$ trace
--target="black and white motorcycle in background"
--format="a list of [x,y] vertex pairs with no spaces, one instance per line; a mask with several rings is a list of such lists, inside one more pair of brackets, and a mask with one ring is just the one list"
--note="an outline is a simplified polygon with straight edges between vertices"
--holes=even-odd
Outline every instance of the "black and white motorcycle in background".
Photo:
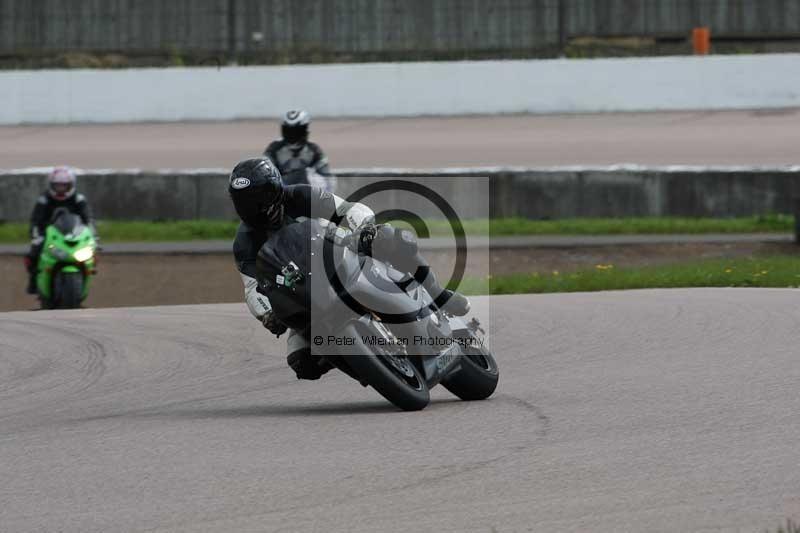
[[319,365],[338,368],[365,386],[369,385],[399,408],[410,411],[423,409],[430,401],[429,389],[439,383],[462,400],[480,400],[488,398],[496,389],[499,374],[497,363],[485,344],[485,333],[477,319],[466,320],[451,315],[436,306],[427,291],[408,274],[394,269],[391,265],[359,252],[359,236],[331,225],[326,227],[317,219],[305,219],[285,226],[270,237],[258,254],[259,290],[268,297],[278,318],[309,341]]

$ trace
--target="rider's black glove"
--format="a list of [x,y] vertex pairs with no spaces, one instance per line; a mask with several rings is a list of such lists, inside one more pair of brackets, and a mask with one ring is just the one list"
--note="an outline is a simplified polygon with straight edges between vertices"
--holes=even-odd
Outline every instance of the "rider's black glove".
[[278,337],[285,333],[288,328],[277,317],[273,311],[269,311],[262,317],[262,322],[263,326]]
[[378,232],[378,226],[373,223],[365,223],[358,230],[358,253],[370,256],[372,255],[372,244]]

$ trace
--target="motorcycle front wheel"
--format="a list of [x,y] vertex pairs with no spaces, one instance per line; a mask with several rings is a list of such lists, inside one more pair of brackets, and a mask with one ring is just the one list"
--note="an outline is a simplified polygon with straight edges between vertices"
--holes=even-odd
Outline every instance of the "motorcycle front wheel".
[[56,275],[54,285],[53,298],[55,303],[55,307],[59,309],[74,309],[80,307],[82,293],[83,291],[83,275],[79,272],[61,272]]
[[355,340],[354,346],[348,348],[348,354],[343,356],[350,368],[385,398],[401,409],[407,411],[414,411],[424,409],[430,401],[430,393],[426,382],[417,368],[406,356],[393,354],[383,346],[367,346],[360,340],[365,336],[372,337],[378,333],[365,324],[358,322],[345,327],[344,336]]
[[487,399],[495,390],[499,380],[499,371],[497,363],[489,350],[482,346],[469,346],[465,348],[465,355],[462,356],[461,367],[457,372],[442,382],[443,387],[462,400],[471,401]]

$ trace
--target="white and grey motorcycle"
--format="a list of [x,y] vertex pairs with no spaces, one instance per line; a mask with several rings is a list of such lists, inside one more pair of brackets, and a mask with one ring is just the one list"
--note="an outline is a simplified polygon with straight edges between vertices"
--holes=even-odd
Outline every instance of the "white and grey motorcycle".
[[360,251],[358,236],[342,229],[324,225],[319,219],[305,219],[285,226],[271,236],[258,254],[259,290],[268,297],[278,318],[288,326],[307,338],[320,365],[329,365],[339,369],[365,386],[370,386],[399,408],[410,411],[423,409],[430,401],[429,389],[440,383],[461,400],[480,400],[488,398],[496,389],[499,376],[497,363],[485,344],[485,333],[477,319],[466,320],[449,314],[436,306],[430,294],[409,275]]

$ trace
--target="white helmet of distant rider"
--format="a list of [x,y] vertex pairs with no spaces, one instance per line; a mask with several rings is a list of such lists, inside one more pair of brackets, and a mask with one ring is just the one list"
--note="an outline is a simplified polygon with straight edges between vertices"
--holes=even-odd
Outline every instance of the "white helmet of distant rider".
[[54,200],[63,201],[68,199],[74,195],[76,190],[76,182],[77,180],[75,172],[69,167],[56,167],[50,173],[48,177],[48,193]]
[[309,127],[311,120],[310,114],[306,110],[295,109],[287,112],[284,117],[281,126],[282,135],[284,140],[291,144],[302,144],[307,142],[309,133]]

